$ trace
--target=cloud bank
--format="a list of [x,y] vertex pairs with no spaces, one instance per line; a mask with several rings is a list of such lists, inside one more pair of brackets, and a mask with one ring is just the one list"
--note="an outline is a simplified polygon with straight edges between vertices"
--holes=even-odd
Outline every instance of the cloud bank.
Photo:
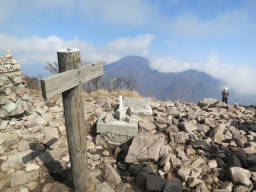
[[63,48],[73,47],[81,49],[81,55],[82,59],[93,62],[102,60],[108,63],[115,61],[125,56],[130,55],[137,55],[147,57],[149,52],[149,47],[151,42],[155,37],[150,34],[146,34],[140,35],[133,37],[128,37],[120,38],[110,41],[101,47],[97,48],[90,44],[85,41],[82,41],[75,37],[71,40],[66,41],[57,36],[51,36],[44,38],[36,36],[27,38],[20,38],[1,33],[0,34],[0,51],[3,55],[6,52],[8,48],[12,51],[14,55],[17,55],[17,59],[20,61],[21,65],[37,64],[40,65],[57,60],[56,55],[57,50]]
[[227,64],[223,63],[217,54],[208,57],[207,61],[201,62],[185,62],[181,60],[176,59],[173,57],[168,57],[152,58],[150,64],[152,68],[161,72],[181,72],[187,70],[192,69],[200,71],[205,72],[214,77],[221,80],[225,84],[222,86],[226,86],[240,94],[252,95],[256,95],[256,89],[255,85],[256,79],[256,68],[246,65],[237,65]]
[[[182,9],[182,1],[178,0],[164,0],[160,1],[136,0],[123,1],[117,0],[110,0],[106,1],[102,0],[29,0],[25,2],[18,0],[10,0],[1,2],[0,11],[0,24],[5,24],[12,27],[22,20],[29,19],[33,21],[42,19],[43,21],[45,19],[45,15],[52,16],[73,16],[78,17],[85,21],[90,21],[94,23],[103,24],[115,26],[120,26],[128,28],[132,26],[134,27],[150,26],[151,30],[159,31],[164,31],[170,34],[174,33],[187,36],[218,35],[240,34],[242,32],[247,32],[256,31],[256,27],[255,20],[253,16],[254,13],[255,1],[245,1],[242,7],[230,9],[218,14],[211,18],[202,18],[198,11],[190,12],[188,10],[181,12],[175,10],[171,16],[162,11],[164,6],[175,7],[180,4]],[[194,3],[200,5],[200,0]]]
[[[81,49],[81,53],[82,59],[89,61],[95,61],[102,60],[108,63],[115,61],[126,55],[137,55],[146,57],[150,57],[150,46],[155,36],[149,33],[144,34],[131,37],[124,37],[111,40],[98,48],[91,44],[76,37],[69,40],[65,40],[59,36],[53,35],[46,37],[34,36],[25,38],[10,34],[19,32],[23,30],[24,21],[35,22],[48,19],[52,16],[72,16],[81,18],[81,20],[99,24],[109,25],[113,28],[122,24],[122,30],[130,29],[131,27],[141,29],[145,26],[148,27],[146,31],[155,31],[153,33],[161,31],[161,35],[165,36],[178,37],[174,41],[186,39],[191,40],[196,37],[208,37],[210,41],[217,36],[221,37],[219,41],[228,39],[235,43],[235,38],[229,38],[230,36],[237,37],[246,37],[246,34],[252,33],[256,33],[255,16],[253,18],[251,13],[255,14],[255,2],[250,0],[247,6],[231,8],[210,18],[203,18],[197,11],[192,12],[184,11],[171,14],[162,11],[161,6],[168,4],[177,5],[183,1],[177,0],[165,0],[161,1],[135,0],[124,1],[116,0],[36,0],[28,0],[25,2],[18,0],[2,1],[0,8],[0,23],[9,33],[0,32],[0,51],[3,56],[9,47],[22,65],[42,65],[48,62],[56,61],[56,51],[61,48],[68,47],[76,47]],[[150,59],[152,68],[162,72],[178,72],[190,69],[203,71],[225,82],[227,86],[243,94],[252,94],[256,95],[256,89],[253,83],[256,82],[256,71],[255,67],[246,65],[235,65],[228,63],[223,63],[217,55],[211,55],[203,62],[187,62],[174,56],[156,57]],[[24,34],[30,30],[24,27]],[[174,46],[170,40],[169,46]],[[248,45],[244,45],[245,50]]]
[[[80,48],[82,59],[93,62],[98,61],[105,61],[106,63],[110,63],[128,55],[136,55],[150,58],[149,48],[155,36],[151,34],[144,34],[133,37],[127,37],[115,39],[105,44],[99,48],[95,48],[93,45],[75,38],[68,40],[64,40],[57,36],[51,36],[44,38],[36,36],[27,38],[20,38],[0,33],[0,51],[2,55],[7,51],[7,47],[11,49],[12,52],[22,65],[44,65],[48,62],[52,62],[57,60],[56,54],[57,50],[66,47],[73,47]],[[193,69],[205,72],[216,78],[220,79],[230,88],[241,94],[256,95],[256,88],[254,85],[256,81],[256,69],[251,66],[226,64],[222,62],[220,58],[216,54],[208,57],[206,61],[201,63],[197,62],[186,62],[171,56],[165,57],[156,57],[150,59],[150,65],[152,68],[161,72],[180,72],[186,70]]]
[[206,72],[211,75],[222,80],[230,89],[232,89],[238,93],[242,94],[251,95],[256,95],[256,88],[255,84],[256,80],[256,68],[251,66],[245,65],[247,64],[239,65],[227,64],[222,62],[218,55],[213,55],[208,58],[208,59],[205,64],[201,64],[197,66],[198,70],[200,70]]
[[[82,16],[84,20],[93,21],[91,22],[97,21],[108,24],[118,24],[122,23],[122,25],[137,26],[147,24],[151,22],[154,18],[160,15],[159,9],[153,3],[146,0],[131,0],[127,1],[113,0],[103,1],[105,0],[35,0],[27,0],[26,3],[19,0],[10,0],[1,2],[0,11],[0,23],[8,23],[8,20],[11,20],[13,16],[30,17],[30,19],[34,19],[30,16],[35,16],[40,17],[37,13],[46,13],[50,15],[57,15],[72,16],[78,14]],[[151,18],[151,21],[148,19]]]
[[212,35],[221,35],[238,34],[244,32],[249,32],[253,29],[255,32],[256,26],[254,22],[253,22],[246,11],[242,10],[235,10],[228,12],[218,15],[215,17],[211,19],[205,20],[200,19],[194,14],[188,13],[181,15],[174,19],[172,23],[171,22],[171,27],[176,33],[181,34],[188,36],[200,36],[205,35],[203,36]]

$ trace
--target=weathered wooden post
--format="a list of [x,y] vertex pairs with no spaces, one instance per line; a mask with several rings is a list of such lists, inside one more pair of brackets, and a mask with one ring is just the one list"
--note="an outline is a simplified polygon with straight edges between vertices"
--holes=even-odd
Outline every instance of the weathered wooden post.
[[80,49],[67,49],[62,49],[57,51],[58,59],[59,71],[60,73],[51,77],[41,80],[42,93],[44,98],[47,99],[59,93],[62,93],[64,111],[67,134],[69,152],[71,164],[73,180],[73,187],[75,192],[83,192],[87,191],[88,181],[88,168],[87,161],[86,138],[87,131],[85,127],[84,113],[84,109],[82,97],[82,83],[86,82],[103,74],[103,63],[91,64],[86,65],[80,68]]
[[[84,108],[82,98],[82,84],[75,87],[62,93],[64,111],[65,119],[68,141],[69,152],[72,170],[73,182],[73,187],[76,191],[83,192],[87,191],[88,181],[88,171],[86,147],[86,132],[84,118]],[[58,57],[59,73],[64,72],[68,70],[77,69],[80,67],[80,51],[75,49],[71,50],[68,49],[58,50]]]

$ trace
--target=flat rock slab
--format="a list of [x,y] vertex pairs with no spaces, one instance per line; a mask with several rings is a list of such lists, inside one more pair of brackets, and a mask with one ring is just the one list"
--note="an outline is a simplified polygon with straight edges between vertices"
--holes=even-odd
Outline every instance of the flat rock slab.
[[108,185],[109,184],[105,182],[96,186],[95,192],[116,192]]
[[252,183],[250,179],[251,175],[250,171],[247,170],[239,167],[231,167],[230,170],[231,177],[233,182],[238,183],[240,183],[246,185],[251,185]]
[[117,171],[109,164],[106,164],[103,171],[104,171],[104,174],[105,178],[108,182],[109,183],[116,185],[120,183],[121,183],[121,178]]
[[129,109],[129,111],[127,111],[127,115],[123,114],[124,118],[121,118],[121,120],[113,118],[112,116],[113,116],[110,112],[108,113],[104,112],[98,120],[97,125],[97,133],[100,133],[100,142],[102,145],[105,141],[106,142],[110,144],[119,145],[123,143],[124,143],[138,134],[138,125],[139,115],[152,115],[152,109],[150,105],[152,103],[151,99],[126,97],[124,101],[124,107],[125,111]]
[[159,134],[145,133],[141,133],[135,137],[130,147],[127,155],[125,159],[125,162],[129,163],[133,163],[141,161],[152,160],[156,162],[158,160],[160,152],[160,149],[163,145],[164,147],[164,136]]
[[19,169],[23,167],[28,161],[32,160],[32,150],[28,150],[24,152],[20,152],[9,156],[8,159],[9,160],[4,161],[1,166],[1,171],[6,172],[11,169]]
[[34,172],[26,173],[23,171],[17,171],[16,173],[11,176],[11,187],[16,187],[14,186],[25,184],[35,180],[38,179],[39,175],[39,172],[35,171]]
[[127,121],[113,119],[112,121],[106,122],[105,123],[103,119],[106,117],[107,113],[105,111],[98,120],[97,125],[97,133],[100,133],[100,142],[102,143],[106,142],[110,144],[119,145],[123,143],[132,138],[138,134],[138,122],[137,118],[131,118],[131,121],[129,122],[125,122]]
[[152,115],[152,109],[150,104],[153,103],[151,99],[141,98],[126,97],[124,100],[124,105],[131,108],[132,113],[138,115]]
[[104,119],[107,113],[103,113],[99,119],[97,123],[97,133],[111,133],[123,135],[132,136],[136,136],[138,133],[138,126],[137,121],[134,121],[128,122],[114,119],[111,121],[104,123],[103,119]]

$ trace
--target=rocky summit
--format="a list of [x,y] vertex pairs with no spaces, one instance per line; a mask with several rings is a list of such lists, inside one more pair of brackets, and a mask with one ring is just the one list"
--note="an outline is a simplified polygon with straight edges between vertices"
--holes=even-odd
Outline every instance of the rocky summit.
[[[123,143],[114,145],[109,142],[100,142],[101,137],[97,130],[97,122],[104,113],[114,113],[118,108],[119,102],[118,95],[104,95],[99,93],[95,94],[90,94],[84,97],[85,127],[88,131],[88,135],[84,138],[87,142],[89,175],[89,191],[104,192],[141,192],[145,191],[168,192],[187,192],[191,191],[198,192],[243,192],[256,191],[256,119],[255,108],[238,105],[229,105],[213,99],[204,99],[197,104],[178,101],[174,102],[170,101],[162,102],[154,100],[150,102],[152,113],[145,115],[137,115],[138,133]],[[7,192],[43,192],[72,191],[72,176],[61,97],[56,97],[48,101],[43,100],[40,95],[30,94],[30,101],[32,105],[31,113],[0,119],[0,191]],[[127,114],[132,115],[133,109],[128,107]],[[105,117],[106,122],[110,122],[113,116]]]

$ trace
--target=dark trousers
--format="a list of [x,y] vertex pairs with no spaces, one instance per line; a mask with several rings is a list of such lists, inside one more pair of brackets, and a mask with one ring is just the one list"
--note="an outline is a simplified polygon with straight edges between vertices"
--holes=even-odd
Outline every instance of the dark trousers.
[[223,96],[222,101],[223,103],[224,101],[227,105],[227,98],[224,98]]

